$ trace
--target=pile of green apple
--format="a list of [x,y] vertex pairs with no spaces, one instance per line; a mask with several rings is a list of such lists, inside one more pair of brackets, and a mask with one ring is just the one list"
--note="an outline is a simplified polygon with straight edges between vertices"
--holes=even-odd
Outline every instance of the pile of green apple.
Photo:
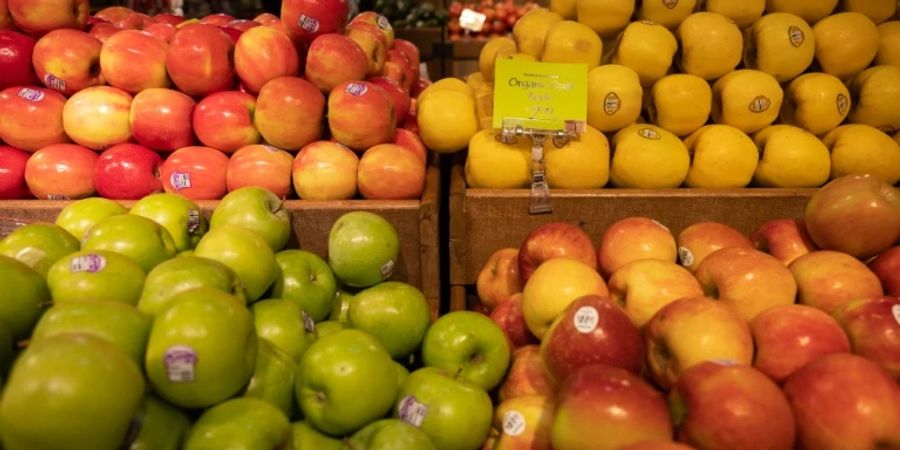
[[5,450],[92,449],[404,449],[475,450],[488,435],[493,411],[487,391],[500,384],[509,364],[510,350],[502,330],[483,314],[459,311],[433,322],[427,300],[417,287],[390,279],[398,261],[400,242],[393,225],[377,214],[361,211],[346,213],[335,222],[329,235],[327,260],[308,251],[287,247],[292,235],[292,216],[275,193],[249,186],[229,193],[207,217],[193,201],[172,193],[153,194],[134,203],[130,209],[110,199],[90,198],[68,204],[53,223],[32,223],[16,229],[0,241],[0,358],[4,386],[0,406],[0,441]]

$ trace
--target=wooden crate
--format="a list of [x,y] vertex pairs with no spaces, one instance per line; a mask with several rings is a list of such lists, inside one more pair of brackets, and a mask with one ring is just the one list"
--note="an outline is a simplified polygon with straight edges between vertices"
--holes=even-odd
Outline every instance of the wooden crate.
[[[418,287],[422,290],[430,305],[432,316],[436,318],[440,309],[440,302],[439,219],[441,188],[438,167],[429,166],[423,196],[418,200],[389,201],[367,200],[325,201],[287,200],[285,206],[292,214],[294,236],[287,247],[305,249],[326,258],[329,232],[334,222],[345,213],[359,210],[377,213],[393,224],[397,230],[401,241],[400,255],[392,279],[409,283]],[[19,201],[0,201],[0,222],[7,224],[14,223],[53,222],[61,209],[71,202],[66,201],[23,200]],[[208,217],[219,201],[202,201],[197,203]],[[121,202],[128,207],[135,202]]]
[[710,190],[685,188],[656,190],[622,189],[551,190],[552,214],[529,215],[528,210],[530,190],[524,189],[466,189],[462,166],[457,164],[452,170],[450,181],[450,250],[449,254],[450,310],[457,310],[472,306],[474,286],[478,273],[493,252],[504,247],[517,247],[532,229],[544,223],[562,221],[573,223],[583,228],[597,245],[604,230],[615,221],[632,216],[643,216],[656,219],[671,229],[675,235],[689,225],[699,221],[710,220],[728,224],[747,234],[766,221],[779,218],[801,218],[805,205],[815,189],[773,189],[761,188]]

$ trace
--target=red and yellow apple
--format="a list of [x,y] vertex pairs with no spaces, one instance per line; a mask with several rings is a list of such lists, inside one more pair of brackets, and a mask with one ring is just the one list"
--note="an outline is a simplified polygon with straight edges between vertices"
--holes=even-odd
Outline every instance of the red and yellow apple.
[[618,269],[609,280],[608,285],[610,293],[610,298],[621,306],[636,326],[641,327],[645,324],[664,306],[676,300],[687,297],[703,296],[703,290],[695,277],[685,268],[673,262],[653,259],[641,259],[633,261]]
[[7,0],[7,8],[14,24],[17,28],[31,35],[39,36],[56,29],[69,28],[83,30],[90,14],[90,7],[89,0]]
[[496,435],[496,442],[492,448],[494,450],[551,450],[550,443],[550,432],[554,417],[554,401],[552,396],[524,396],[513,398],[503,401],[496,407],[491,435]]
[[527,282],[536,269],[544,262],[553,258],[563,258],[576,260],[596,270],[597,258],[593,243],[585,231],[576,225],[565,222],[551,222],[539,226],[531,231],[522,242],[519,249],[518,258],[518,271],[523,284]]
[[365,81],[341,83],[332,90],[328,98],[328,124],[333,137],[339,142],[355,150],[362,151],[380,144],[389,142],[393,139],[396,125],[393,100],[381,87]]
[[545,370],[538,345],[527,345],[516,349],[513,353],[510,368],[498,392],[498,396],[501,402],[512,398],[532,396],[551,396],[555,394],[556,386]]
[[65,95],[69,96],[85,88],[104,84],[104,79],[100,69],[100,59],[102,43],[94,37],[82,31],[71,29],[57,29],[45,35],[35,43],[32,59],[36,75],[46,87],[56,90]]
[[132,94],[151,88],[166,88],[170,86],[166,65],[168,44],[145,32],[136,30],[123,30],[109,37],[103,44],[100,54],[100,66],[103,77],[110,85],[124,90]]
[[219,199],[227,193],[226,176],[228,161],[228,156],[218,150],[207,147],[197,146],[191,146],[179,149],[168,155],[160,169],[160,177],[166,192],[179,194],[192,200],[212,200]]
[[292,180],[295,191],[301,199],[314,200],[338,200],[349,199],[355,196],[357,189],[357,177],[359,162],[358,156],[351,150],[337,143],[329,141],[316,141],[305,146],[297,153],[292,166]]
[[281,198],[287,198],[291,195],[292,177],[292,170],[294,157],[286,151],[267,145],[249,145],[240,148],[230,156],[226,170],[226,187],[229,192],[247,186],[253,186],[265,188]]
[[242,147],[258,143],[262,137],[254,124],[254,116],[256,108],[256,99],[248,93],[237,91],[223,91],[211,94],[199,101],[193,111],[192,118],[193,130],[197,137],[205,146],[218,149],[226,153],[232,153]]
[[606,276],[610,276],[621,267],[630,262],[641,259],[656,259],[669,262],[675,262],[677,257],[676,241],[670,230],[659,222],[645,217],[629,217],[617,221],[608,227],[604,232],[597,252],[601,271]]
[[810,238],[802,221],[794,219],[776,219],[764,223],[751,234],[750,238],[756,249],[770,254],[788,265],[797,258],[817,249]]
[[834,251],[821,250],[812,252],[797,259],[789,266],[798,286],[798,299],[800,303],[820,309],[829,314],[846,302],[861,298],[883,296],[883,289],[877,276],[860,261],[847,254]]
[[305,64],[305,77],[324,93],[328,93],[338,85],[344,82],[361,80],[365,78],[368,67],[368,59],[357,43],[344,35],[331,33],[322,35],[313,40],[309,47]]
[[299,69],[299,60],[296,48],[285,32],[272,27],[256,27],[245,31],[237,41],[234,51],[234,62],[235,70],[244,87],[254,94],[258,93],[264,84],[270,80],[282,76],[297,76]]
[[192,122],[193,113],[196,102],[189,96],[176,90],[157,88],[145,90],[135,95],[131,105],[130,122],[133,137],[140,144],[159,151],[169,152],[192,145],[194,141]]
[[68,99],[63,109],[63,124],[66,134],[76,143],[95,150],[101,150],[119,144],[128,142],[132,136],[130,125],[130,113],[133,97],[126,91],[110,86],[95,86],[81,90]]
[[288,34],[297,45],[307,45],[320,35],[331,33],[343,33],[348,14],[348,5],[346,0],[283,0],[280,17]]
[[233,57],[234,43],[226,33],[214,24],[193,23],[179,28],[169,44],[166,60],[166,68],[173,83],[183,92],[192,96],[201,96],[228,89],[232,86],[234,78]]
[[882,285],[885,294],[896,297],[900,297],[900,246],[894,246],[881,253],[868,264],[869,269],[878,277]]
[[841,325],[849,337],[853,352],[879,364],[891,374],[896,380],[900,381],[900,298],[885,296],[883,297],[871,297],[850,301],[834,311],[833,315]]
[[374,146],[365,151],[359,161],[357,178],[358,190],[363,197],[368,199],[385,200],[417,199],[421,196],[425,186],[426,167],[416,155],[403,147],[388,143]]
[[498,304],[490,311],[489,316],[501,329],[506,336],[512,349],[516,349],[528,345],[538,343],[537,339],[529,329],[525,320],[522,308],[522,293],[516,293],[507,299],[502,301]]
[[36,198],[40,199],[63,200],[72,200],[88,197],[94,194],[94,167],[98,157],[97,153],[85,147],[74,144],[54,144],[43,148],[35,152],[26,163],[25,172],[25,180],[29,189]]
[[536,269],[525,285],[523,291],[523,313],[528,327],[537,338],[542,338],[553,321],[560,314],[575,300],[586,295],[608,296],[608,290],[604,281],[594,268],[582,262],[566,258],[553,258],[545,261]]
[[257,96],[254,123],[262,138],[269,144],[279,148],[295,151],[321,138],[325,104],[325,97],[313,84],[301,78],[295,77],[280,77],[269,81],[262,88]]
[[682,230],[677,239],[679,262],[693,272],[707,256],[717,250],[727,247],[738,247],[752,249],[754,244],[740,232],[732,227],[722,223],[707,221],[693,224]]
[[522,291],[522,284],[519,277],[518,260],[518,248],[504,248],[496,251],[491,255],[479,273],[476,279],[476,290],[479,300],[490,310]]
[[63,112],[66,99],[62,94],[49,89],[34,87],[11,87],[0,91],[0,139],[10,145],[29,152],[34,152],[49,145],[68,142],[69,140],[63,127]]

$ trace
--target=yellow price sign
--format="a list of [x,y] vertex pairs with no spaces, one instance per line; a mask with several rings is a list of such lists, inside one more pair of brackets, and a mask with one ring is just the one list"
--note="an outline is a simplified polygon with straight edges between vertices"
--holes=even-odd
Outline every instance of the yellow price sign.
[[498,59],[495,66],[493,127],[498,129],[520,127],[527,129],[555,131],[562,130],[570,134],[578,134],[584,128],[587,112],[587,66],[583,64],[548,63],[507,59]]

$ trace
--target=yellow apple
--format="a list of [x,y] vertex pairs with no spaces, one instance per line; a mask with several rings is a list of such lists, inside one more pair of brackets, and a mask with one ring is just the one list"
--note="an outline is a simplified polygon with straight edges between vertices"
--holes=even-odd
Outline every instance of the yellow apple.
[[636,326],[643,327],[659,309],[676,300],[687,297],[702,296],[703,292],[699,283],[688,270],[674,262],[663,261],[652,259],[642,259],[629,263],[615,271],[609,281],[610,299],[622,306],[628,316]]
[[714,83],[712,89],[713,93],[712,116],[714,122],[733,126],[746,133],[752,133],[760,130],[773,123],[779,114],[783,99],[783,91],[777,80],[771,75],[761,71],[749,69],[742,69],[730,73],[719,79]]
[[875,65],[888,64],[896,66],[900,66],[900,20],[895,20],[882,23],[877,27],[879,34],[879,48],[875,60]]
[[832,74],[843,80],[847,80],[863,70],[874,60],[879,48],[879,35],[876,25],[866,16],[860,13],[849,12],[837,14],[824,18],[813,26],[816,47],[815,56],[823,72]]
[[780,114],[781,122],[785,124],[796,125],[816,135],[821,135],[838,126],[847,116],[851,107],[851,98],[849,90],[837,77],[829,74],[817,72],[811,72],[799,76],[790,82],[786,90],[784,103]]
[[825,145],[831,152],[831,179],[837,178],[844,175],[868,173],[882,180],[888,184],[893,185],[900,181],[900,144],[882,131],[867,125],[855,124],[839,126],[827,134],[823,139]]
[[840,7],[842,11],[854,12],[858,12],[863,14],[870,18],[874,23],[879,24],[888,20],[895,16],[898,10],[898,2],[895,0],[841,0]]
[[754,141],[760,150],[760,159],[755,172],[754,179],[757,184],[764,187],[802,188],[819,187],[827,181],[831,168],[831,161],[828,149],[816,136],[803,129],[789,125],[775,125],[766,128],[754,135]]
[[549,10],[558,14],[568,20],[575,20],[577,17],[576,0],[550,0],[549,5]]
[[660,79],[653,86],[647,104],[647,108],[650,122],[660,126],[679,136],[689,135],[707,123],[711,111],[712,97],[712,91],[707,81],[694,75],[686,74],[671,74]]
[[465,149],[469,141],[480,129],[473,95],[467,85],[468,94],[452,90],[441,90],[432,92],[424,99],[417,103],[417,118],[420,137],[427,148],[439,153],[452,153]]
[[573,139],[561,147],[556,147],[551,141],[544,146],[544,160],[547,184],[552,188],[579,189],[601,188],[607,184],[609,177],[609,170],[610,154],[609,143],[605,135],[588,124],[578,139]]
[[684,73],[696,75],[706,80],[712,80],[720,77],[730,72],[741,62],[743,41],[742,33],[736,24],[721,14],[708,12],[698,12],[687,17],[678,27],[675,34],[681,49],[681,56],[679,62],[679,66]]
[[676,28],[687,16],[694,12],[697,4],[697,0],[648,0],[642,2],[638,12],[638,19],[654,22],[670,29]]
[[638,75],[643,86],[649,87],[659,79],[665,76],[672,64],[678,45],[674,35],[664,26],[643,21],[637,21],[628,25],[618,39],[618,44],[612,59],[612,63],[622,65],[633,69]]
[[732,0],[706,0],[703,5],[704,11],[719,13],[732,20],[742,29],[749,26],[764,13],[766,6],[766,0],[742,0],[738,1]]
[[852,96],[855,100],[848,118],[850,123],[867,124],[889,133],[900,130],[900,109],[896,106],[900,105],[900,67],[891,65],[877,65],[860,72],[851,82],[849,88]]
[[830,15],[838,4],[838,0],[766,0],[766,10],[768,13],[779,12],[784,12],[793,14],[799,16],[809,23],[813,24]]
[[634,12],[635,4],[634,0],[576,0],[577,20],[591,28],[602,38],[607,38],[615,36],[628,25]]
[[613,138],[614,150],[609,177],[615,186],[630,188],[674,188],[680,186],[686,177],[690,162],[689,154],[683,142],[671,132],[656,126],[644,124],[634,124],[619,131]]
[[552,25],[564,19],[558,14],[542,8],[538,8],[527,13],[518,20],[513,27],[513,37],[519,52],[531,55],[539,60],[544,47],[546,34]]
[[588,74],[588,100],[587,123],[591,126],[603,132],[614,132],[634,123],[640,114],[641,110],[643,92],[638,75],[630,68],[613,63],[593,68]]
[[555,318],[564,311],[575,300],[586,295],[608,296],[608,290],[604,281],[597,271],[586,264],[575,260],[564,258],[552,258],[538,266],[526,283],[523,292],[523,314],[526,324],[531,332],[539,339],[543,336]]
[[524,396],[505,400],[496,407],[493,424],[492,435],[497,435],[496,442],[491,450],[550,450],[550,433],[553,422],[555,403],[551,396]]
[[546,34],[544,42],[544,47],[541,53],[541,61],[546,62],[584,64],[590,69],[599,65],[602,52],[602,42],[598,35],[587,26],[573,20],[562,20],[551,25]]
[[691,163],[685,182],[686,186],[700,188],[738,188],[747,186],[752,180],[759,158],[759,152],[753,141],[743,132],[733,127],[726,125],[709,125],[701,128],[684,140],[685,144],[692,156]]
[[744,64],[746,68],[759,70],[771,74],[781,83],[789,81],[805,71],[813,61],[815,54],[815,43],[813,30],[803,19],[795,15],[787,13],[772,13],[764,16],[759,19],[747,30],[744,45]]
[[472,188],[523,188],[529,186],[531,178],[531,144],[529,139],[521,138],[514,144],[504,144],[498,140],[499,133],[492,129],[486,129],[476,133],[469,142],[465,171],[467,184]]
[[479,69],[485,82],[492,82],[494,78],[494,69],[497,56],[502,53],[516,53],[516,44],[514,40],[505,36],[498,36],[492,38],[485,43],[479,55]]

